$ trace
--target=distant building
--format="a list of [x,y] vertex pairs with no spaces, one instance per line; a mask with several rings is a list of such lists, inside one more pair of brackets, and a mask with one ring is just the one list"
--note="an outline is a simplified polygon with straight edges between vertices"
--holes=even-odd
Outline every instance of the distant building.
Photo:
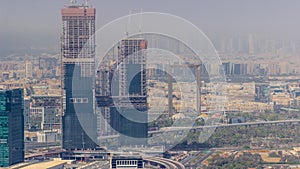
[[39,66],[39,69],[45,69],[49,70],[55,68],[57,65],[58,59],[56,58],[46,57],[48,58],[39,58],[39,64],[38,62]]
[[8,72],[2,72],[2,79],[3,81],[11,79],[10,78],[10,73]]
[[28,62],[25,63],[25,74],[26,78],[32,78],[33,73],[32,72],[32,63],[28,61]]
[[30,122],[30,99],[24,99],[24,129],[26,130],[30,130],[31,127]]
[[222,63],[223,70],[226,75],[244,75],[248,74],[247,68],[247,64],[236,63],[226,62],[227,63]]
[[57,142],[59,139],[58,133],[57,132],[49,131],[40,131],[42,132],[38,132],[37,135],[37,142],[45,142],[43,143],[48,142],[46,143],[53,142]]
[[42,121],[41,120],[44,113],[44,107],[30,107],[30,118],[32,119],[36,119],[35,121],[31,121],[30,126],[31,124],[31,129],[40,129],[42,128],[41,123],[42,125]]
[[227,75],[232,74],[231,71],[232,73],[231,65],[233,65],[229,62],[225,62],[227,63],[222,63],[224,73]]
[[0,167],[7,167],[11,165],[19,163],[24,161],[24,124],[23,109],[24,111],[23,102],[23,90],[19,89],[15,89],[13,90],[0,90]]
[[269,84],[265,83],[257,83],[259,84],[255,84],[255,101],[262,102],[264,102],[265,103],[270,101],[270,92],[269,88],[270,88]]
[[249,54],[255,54],[256,50],[255,52],[256,49],[255,46],[256,48],[255,43],[255,35],[251,34],[250,34],[248,38],[248,50]]

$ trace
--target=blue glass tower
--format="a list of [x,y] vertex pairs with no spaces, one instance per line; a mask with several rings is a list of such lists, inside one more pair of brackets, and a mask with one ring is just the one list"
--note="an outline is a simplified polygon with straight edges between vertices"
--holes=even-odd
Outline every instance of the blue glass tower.
[[0,167],[5,167],[25,161],[24,160],[24,122],[23,109],[24,111],[23,104],[23,89],[15,89],[13,90],[0,90]]

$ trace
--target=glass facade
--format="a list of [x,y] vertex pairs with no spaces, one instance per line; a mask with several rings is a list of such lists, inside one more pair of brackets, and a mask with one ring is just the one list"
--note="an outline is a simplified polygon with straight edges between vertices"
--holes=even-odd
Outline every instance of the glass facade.
[[[71,64],[67,64],[65,67],[65,82],[64,80],[66,95],[66,109],[65,113],[63,117],[63,149],[92,149],[97,147],[93,140],[96,140],[96,123],[93,106],[93,95],[92,84],[93,82],[92,77],[81,77],[81,69],[80,65]],[[81,125],[84,124],[84,126]]]
[[[128,39],[121,40],[118,47],[119,51],[118,55],[122,61],[119,64],[119,70],[114,74],[117,76],[111,79],[111,91],[115,104],[110,107],[110,125],[116,132],[121,134],[120,139],[120,145],[123,146],[143,145],[147,145],[148,129],[148,116],[147,112],[148,110],[147,99],[146,76],[145,66],[146,62],[146,54],[142,51],[147,48],[147,41],[143,39],[128,38]],[[113,84],[119,84],[117,85],[112,85]]]
[[94,99],[93,90],[94,76],[95,40],[94,36],[95,30],[95,19],[96,9],[86,6],[71,5],[64,7],[61,11],[63,24],[62,27],[61,46],[62,62],[62,77],[61,75],[63,91],[63,108],[64,114],[62,118],[62,145],[64,149],[72,150],[79,149],[93,149],[97,147],[94,141],[96,140],[96,118],[94,115],[94,105],[93,101]]
[[24,121],[23,112],[24,108],[23,103],[23,89],[15,89],[13,90],[6,90],[8,91],[1,90],[0,93],[0,167],[5,167],[25,161],[24,160]]

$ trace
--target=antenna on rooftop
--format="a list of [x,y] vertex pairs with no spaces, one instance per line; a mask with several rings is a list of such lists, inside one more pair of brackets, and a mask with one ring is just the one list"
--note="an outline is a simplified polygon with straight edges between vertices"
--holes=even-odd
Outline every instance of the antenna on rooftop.
[[127,28],[125,29],[127,29],[125,33],[127,38],[129,34],[129,29],[131,21],[131,16],[132,12],[130,9],[129,14],[129,16],[127,24]]

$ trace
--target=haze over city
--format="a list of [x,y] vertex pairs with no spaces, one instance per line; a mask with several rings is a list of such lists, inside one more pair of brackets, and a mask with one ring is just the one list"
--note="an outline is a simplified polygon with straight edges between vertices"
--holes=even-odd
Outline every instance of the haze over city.
[[[108,1],[98,1],[94,0],[90,3],[97,8],[97,17],[96,28],[98,29],[105,24],[132,11],[132,13],[145,12],[160,12],[174,14],[189,20],[201,29],[217,44],[220,38],[233,36],[239,34],[243,35],[254,34],[267,39],[294,40],[299,40],[300,34],[300,23],[296,21],[300,8],[300,2],[296,0],[282,1],[274,1],[270,0],[264,1],[257,0],[251,1],[230,0],[225,2],[213,0],[209,1],[195,0],[188,2],[168,0],[164,1],[155,0],[149,1],[138,1],[130,0],[125,2],[116,0]],[[41,1],[29,0],[25,1],[7,0],[2,2],[0,9],[1,35],[0,43],[1,51],[0,56],[7,55],[7,50],[12,51],[15,49],[35,47],[38,48],[51,48],[51,50],[59,51],[59,43],[60,25],[61,23],[59,13],[60,8],[70,2],[63,0],[57,1],[47,0]]]
[[121,1],[77,0],[28,0],[24,1],[4,0],[0,8],[0,168],[23,169],[99,169],[112,169],[133,168],[156,169],[164,168],[171,169],[283,169],[300,168],[300,24],[297,20],[300,15],[300,0],[279,1],[265,0],[242,1],[238,0],[216,1],[193,0],[189,1],[169,0],[136,1],[132,0]]

